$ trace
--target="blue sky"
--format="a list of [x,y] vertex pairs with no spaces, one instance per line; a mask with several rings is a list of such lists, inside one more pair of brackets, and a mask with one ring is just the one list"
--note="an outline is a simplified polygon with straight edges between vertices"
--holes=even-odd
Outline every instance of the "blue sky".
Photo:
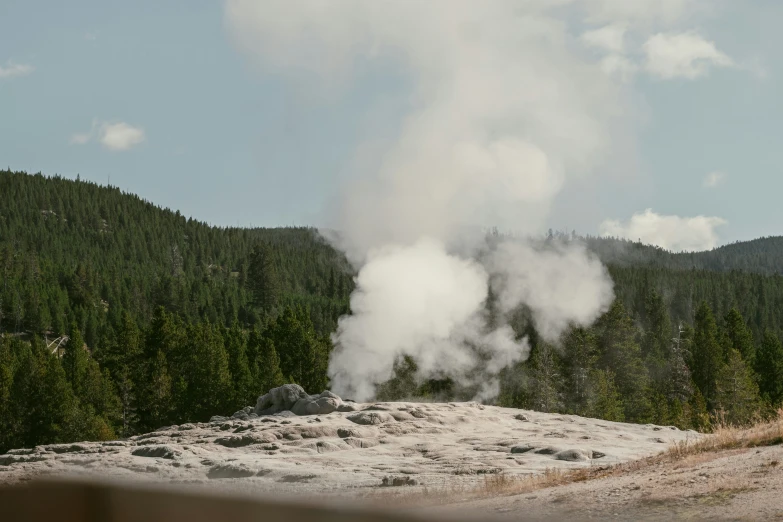
[[[273,59],[257,59],[237,44],[220,2],[198,0],[153,2],[4,0],[0,5],[0,164],[15,169],[107,182],[159,204],[217,225],[286,225],[321,224],[324,210],[364,145],[391,143],[410,105],[411,78],[387,61],[359,65],[347,85],[324,94],[290,78]],[[698,215],[722,218],[727,224],[716,226],[718,243],[783,233],[783,155],[779,143],[783,137],[783,104],[781,96],[783,3],[772,0],[752,0],[741,2],[716,2],[720,7],[682,21],[677,31],[694,28],[731,60],[732,66],[714,66],[697,78],[636,74],[631,90],[639,111],[634,159],[621,176],[593,178],[567,186],[555,199],[547,225],[596,234],[605,220],[616,220],[630,236],[637,232],[628,219],[650,207],[659,215],[690,217]],[[714,187],[704,187],[706,176],[716,171]]]

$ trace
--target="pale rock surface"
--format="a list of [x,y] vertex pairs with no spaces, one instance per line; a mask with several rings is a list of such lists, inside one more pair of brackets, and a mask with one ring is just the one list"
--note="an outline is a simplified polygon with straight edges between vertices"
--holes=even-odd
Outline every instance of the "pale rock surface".
[[121,441],[56,444],[13,450],[0,457],[0,483],[9,483],[44,474],[86,474],[151,481],[201,484],[243,492],[338,495],[360,495],[385,485],[413,488],[462,486],[480,483],[487,474],[504,473],[514,475],[536,474],[552,468],[570,469],[586,466],[613,464],[654,454],[677,442],[700,437],[697,433],[668,427],[611,422],[568,415],[551,414],[470,403],[385,403],[361,404],[344,401],[328,391],[311,397],[296,385],[287,385],[261,396],[254,408],[245,408],[230,418],[214,416],[211,422],[171,426]]

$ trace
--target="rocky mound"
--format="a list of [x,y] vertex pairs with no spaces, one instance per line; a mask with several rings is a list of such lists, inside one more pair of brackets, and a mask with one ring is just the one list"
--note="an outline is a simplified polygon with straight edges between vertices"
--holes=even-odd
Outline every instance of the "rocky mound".
[[550,414],[466,403],[388,403],[358,404],[342,400],[328,391],[311,397],[297,385],[287,385],[260,396],[256,406],[246,408],[229,417],[214,417],[210,422],[164,427],[154,432],[119,441],[53,445],[14,450],[0,456],[0,482],[11,482],[42,473],[93,473],[122,477],[142,477],[147,480],[230,484],[231,489],[348,493],[358,487],[401,486],[445,486],[473,481],[494,473],[531,474],[554,468],[570,468],[601,463],[617,463],[656,453],[671,443],[699,436],[670,427],[617,423],[573,416]]
[[[357,407],[353,401],[344,402],[340,397],[329,391],[325,391],[317,395],[309,395],[298,384],[287,384],[271,390],[258,398],[255,407],[248,406],[234,413],[231,418],[245,420],[261,416],[281,414],[289,414],[302,416],[309,415],[325,415],[336,411],[345,412],[355,411]],[[224,421],[229,417],[213,416],[209,422]]]

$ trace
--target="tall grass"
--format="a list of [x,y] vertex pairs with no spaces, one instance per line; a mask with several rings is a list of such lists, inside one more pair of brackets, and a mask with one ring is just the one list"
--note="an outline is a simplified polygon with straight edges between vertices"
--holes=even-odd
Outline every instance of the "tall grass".
[[684,441],[674,444],[663,456],[674,460],[695,454],[730,449],[747,448],[783,444],[783,408],[781,408],[773,418],[759,421],[749,426],[734,426],[726,422],[724,417],[719,415],[713,424],[713,428],[710,434],[693,441]]

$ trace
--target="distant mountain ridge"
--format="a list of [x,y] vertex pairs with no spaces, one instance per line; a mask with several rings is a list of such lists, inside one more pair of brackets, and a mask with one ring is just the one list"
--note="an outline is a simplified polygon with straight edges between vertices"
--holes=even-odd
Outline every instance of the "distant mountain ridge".
[[680,253],[671,252],[656,246],[616,238],[588,237],[584,238],[590,249],[595,252],[604,263],[612,265],[629,266],[655,266],[663,268],[682,270],[698,269],[722,272],[737,271],[767,275],[783,275],[783,236],[769,236],[751,240],[732,243],[707,251]]

